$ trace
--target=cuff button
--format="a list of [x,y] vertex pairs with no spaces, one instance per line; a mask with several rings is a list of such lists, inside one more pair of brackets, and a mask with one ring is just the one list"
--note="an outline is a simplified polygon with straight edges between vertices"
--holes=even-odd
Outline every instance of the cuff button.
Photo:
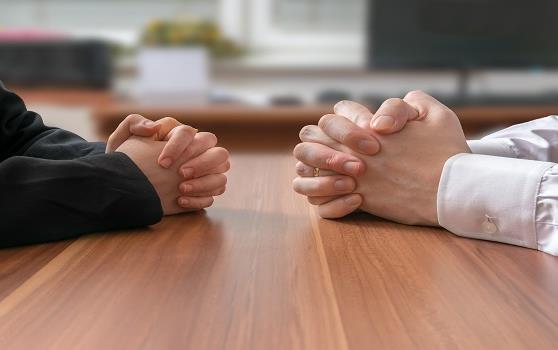
[[498,230],[498,229],[491,218],[487,216],[485,221],[482,223],[481,228],[484,233],[489,234],[493,234],[499,231]]

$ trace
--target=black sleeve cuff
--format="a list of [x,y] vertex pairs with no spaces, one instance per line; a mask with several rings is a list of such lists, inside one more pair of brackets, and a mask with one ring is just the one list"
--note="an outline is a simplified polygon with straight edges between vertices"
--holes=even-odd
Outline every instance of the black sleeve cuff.
[[159,222],[163,214],[159,197],[148,179],[126,154],[116,152],[111,154],[99,154],[71,160],[48,160],[24,157],[12,157],[0,163],[0,211],[3,215],[0,225],[0,247],[43,242],[70,238],[89,233],[146,226]]

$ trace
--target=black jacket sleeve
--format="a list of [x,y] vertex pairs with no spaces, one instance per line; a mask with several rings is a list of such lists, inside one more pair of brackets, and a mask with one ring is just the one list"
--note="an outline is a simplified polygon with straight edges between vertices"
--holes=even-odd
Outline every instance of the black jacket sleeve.
[[146,177],[132,161],[123,153],[104,154],[105,145],[101,143],[90,143],[71,133],[60,129],[46,127],[38,114],[26,110],[25,105],[18,96],[6,90],[0,82],[0,247],[43,242],[74,237],[87,233],[144,226],[156,223],[161,219],[162,211],[158,195]]

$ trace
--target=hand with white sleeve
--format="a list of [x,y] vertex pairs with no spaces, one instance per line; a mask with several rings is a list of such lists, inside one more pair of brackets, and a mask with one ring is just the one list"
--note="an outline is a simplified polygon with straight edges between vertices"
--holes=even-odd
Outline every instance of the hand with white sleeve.
[[[425,225],[438,225],[437,208],[437,195],[440,178],[445,162],[454,155],[469,151],[459,120],[451,110],[433,98],[421,92],[410,92],[399,104],[397,114],[406,116],[407,122],[405,128],[397,133],[390,135],[373,134],[381,143],[381,151],[372,157],[356,152],[343,142],[343,136],[347,132],[340,132],[336,125],[343,123],[344,127],[350,129],[356,126],[345,123],[346,119],[340,116],[325,116],[320,122],[320,127],[312,128],[304,134],[304,142],[298,145],[294,151],[295,156],[303,165],[299,165],[299,171],[306,167],[334,170],[343,169],[337,162],[346,160],[339,153],[347,154],[363,162],[362,173],[350,176],[333,174],[329,176],[309,177],[298,177],[293,184],[295,191],[311,197],[324,197],[329,201],[319,204],[320,215],[327,217],[334,217],[339,205],[354,210],[358,208],[372,214],[402,223]],[[341,194],[352,194],[348,197],[332,198]],[[362,203],[358,203],[355,193],[362,197]],[[345,185],[346,193],[341,190],[340,184]]]

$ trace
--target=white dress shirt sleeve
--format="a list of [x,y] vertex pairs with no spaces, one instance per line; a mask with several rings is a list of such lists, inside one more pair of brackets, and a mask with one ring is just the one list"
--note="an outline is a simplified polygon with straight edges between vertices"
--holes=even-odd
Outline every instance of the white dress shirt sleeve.
[[441,226],[458,235],[466,237],[496,241],[540,250],[558,256],[558,166],[554,162],[558,161],[558,117],[552,116],[511,127],[490,135],[478,141],[468,141],[473,154],[459,154],[449,159],[444,166],[438,192],[438,219]]
[[524,159],[558,162],[558,116],[549,116],[547,117],[516,125],[491,134],[479,140],[467,141],[472,153]]

